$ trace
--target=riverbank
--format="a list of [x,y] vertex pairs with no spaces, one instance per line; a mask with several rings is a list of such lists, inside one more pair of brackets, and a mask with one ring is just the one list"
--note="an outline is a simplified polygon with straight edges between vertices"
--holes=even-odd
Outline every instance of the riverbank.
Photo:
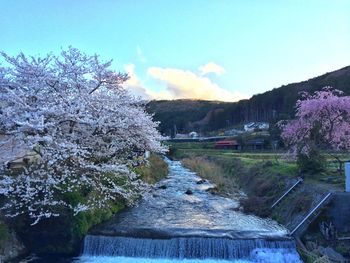
[[[208,144],[196,145],[192,148],[189,144],[181,144],[171,148],[173,158],[181,160],[185,166],[198,173],[202,178],[210,180],[217,185],[216,189],[216,193],[221,195],[228,196],[234,193],[239,189],[243,191],[246,195],[240,202],[244,211],[248,213],[271,218],[286,226],[289,230],[293,229],[314,206],[330,191],[342,191],[344,184],[344,179],[327,174],[305,177],[303,183],[283,201],[277,206],[271,209],[271,205],[291,186],[296,182],[301,175],[298,171],[296,164],[282,159],[278,153],[251,152],[237,152],[221,150],[213,150]],[[328,222],[329,218],[328,213],[324,213],[310,226],[310,230],[303,234],[302,239],[308,251],[303,251],[306,261],[319,257],[323,254],[319,252],[319,248],[330,246],[337,252],[345,256],[349,256],[349,246],[348,242],[330,242],[324,238],[320,232],[319,225],[323,222]]]
[[[110,203],[107,207],[84,212],[74,215],[70,212],[62,211],[60,217],[43,220],[34,226],[30,226],[27,218],[22,217],[18,217],[14,219],[0,219],[0,255],[6,260],[28,253],[45,254],[78,255],[80,252],[81,241],[90,229],[94,226],[111,218],[111,217],[125,208],[126,204],[124,200],[120,199]],[[155,155],[151,155],[148,160],[148,163],[135,168],[134,172],[138,173],[143,181],[152,184],[157,182],[168,175],[168,171],[167,166],[161,156]],[[76,193],[67,194],[66,198],[72,203],[81,201],[84,197],[83,193],[75,192]]]

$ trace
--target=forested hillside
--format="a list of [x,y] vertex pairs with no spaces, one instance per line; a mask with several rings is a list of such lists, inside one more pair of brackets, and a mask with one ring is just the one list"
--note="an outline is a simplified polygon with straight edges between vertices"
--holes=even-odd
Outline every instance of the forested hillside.
[[161,132],[168,135],[172,135],[176,126],[177,132],[182,133],[191,131],[206,132],[228,127],[252,121],[260,121],[275,122],[275,120],[292,118],[294,114],[294,107],[295,103],[300,96],[300,92],[304,91],[313,92],[321,89],[325,86],[330,86],[343,91],[346,95],[350,95],[350,66],[302,82],[285,85],[262,94],[255,95],[248,100],[242,100],[238,102],[228,103],[223,102],[191,100],[155,101],[151,101],[146,108],[149,112],[154,114],[154,119],[161,122],[160,127]]

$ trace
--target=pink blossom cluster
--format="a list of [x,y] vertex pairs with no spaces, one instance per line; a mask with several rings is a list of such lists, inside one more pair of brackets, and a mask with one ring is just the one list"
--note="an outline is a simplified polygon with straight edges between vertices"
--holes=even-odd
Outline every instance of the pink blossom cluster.
[[307,93],[303,93],[303,99],[296,102],[296,119],[289,121],[283,121],[278,124],[282,129],[281,137],[285,142],[287,146],[291,147],[293,154],[299,153],[308,155],[312,147],[317,147],[325,149],[329,149],[337,151],[350,149],[350,96],[342,96],[342,92],[338,90],[334,90],[330,87],[326,87],[312,95]]

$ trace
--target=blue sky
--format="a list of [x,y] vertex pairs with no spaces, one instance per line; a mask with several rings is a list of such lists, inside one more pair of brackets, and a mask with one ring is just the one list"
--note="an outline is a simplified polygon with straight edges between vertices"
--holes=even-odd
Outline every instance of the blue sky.
[[58,53],[60,49],[71,45],[91,54],[98,53],[103,59],[114,59],[113,65],[116,69],[129,72],[131,78],[126,87],[139,95],[149,98],[196,98],[232,101],[244,98],[293,82],[302,81],[345,66],[350,65],[350,1],[346,0],[193,0],[137,0],[95,0],[0,0],[0,49],[15,56],[19,51],[32,55],[45,54],[51,51]]

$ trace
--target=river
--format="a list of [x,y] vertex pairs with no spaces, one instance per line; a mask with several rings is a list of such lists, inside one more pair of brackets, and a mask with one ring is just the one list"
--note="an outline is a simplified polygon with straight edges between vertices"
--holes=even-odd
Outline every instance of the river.
[[283,262],[294,263],[302,262],[296,250],[293,240],[288,237],[288,231],[276,222],[270,219],[264,219],[251,215],[244,214],[239,208],[239,198],[227,198],[213,194],[209,190],[215,186],[211,183],[203,180],[194,173],[182,166],[181,162],[165,159],[169,167],[169,175],[155,186],[151,194],[136,206],[114,216],[111,220],[94,228],[84,241],[82,255],[78,258],[70,260],[77,263],[106,263],[111,262],[126,263],[143,262],[156,263],[170,263],[185,262],[189,263],[236,262]]

